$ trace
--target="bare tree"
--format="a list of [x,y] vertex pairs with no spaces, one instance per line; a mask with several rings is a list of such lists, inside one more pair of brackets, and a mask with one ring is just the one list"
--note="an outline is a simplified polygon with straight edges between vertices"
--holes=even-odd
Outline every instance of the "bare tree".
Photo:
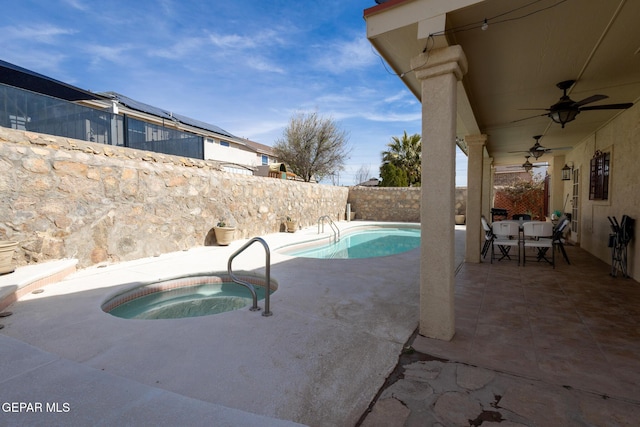
[[287,164],[293,172],[307,182],[315,177],[318,181],[328,175],[334,174],[344,169],[344,164],[348,157],[349,151],[347,147],[348,137],[346,131],[340,130],[333,120],[321,117],[316,112],[307,114],[299,113],[291,118],[288,127],[284,130],[283,137],[276,141],[273,150],[279,160]]
[[359,169],[357,171],[355,175],[355,181],[357,181],[353,184],[359,184],[368,180],[371,178],[369,165],[361,165]]

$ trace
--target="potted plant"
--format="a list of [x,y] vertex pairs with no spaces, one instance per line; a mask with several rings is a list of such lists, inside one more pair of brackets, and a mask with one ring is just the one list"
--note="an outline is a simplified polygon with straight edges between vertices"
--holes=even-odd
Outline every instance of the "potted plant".
[[13,262],[13,258],[14,252],[19,242],[13,241],[0,241],[0,274],[3,274],[12,272],[15,270],[15,266]]
[[235,227],[229,226],[228,227],[223,217],[218,222],[214,228],[217,243],[224,246],[229,245],[234,239],[235,231]]
[[294,232],[297,230],[297,221],[292,219],[291,217],[287,216],[286,219],[286,224],[287,232],[293,233]]

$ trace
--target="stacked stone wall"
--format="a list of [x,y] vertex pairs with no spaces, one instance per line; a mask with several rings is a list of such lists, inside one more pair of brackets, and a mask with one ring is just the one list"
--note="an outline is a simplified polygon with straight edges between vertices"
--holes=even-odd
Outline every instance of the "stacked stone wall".
[[365,220],[411,222],[420,222],[420,202],[421,192],[419,187],[372,187],[356,186],[350,188],[348,201],[351,205],[351,211],[355,213],[355,218]]
[[62,258],[78,258],[80,266],[136,259],[213,243],[212,227],[222,218],[229,224],[237,227],[236,238],[246,238],[281,231],[286,216],[297,219],[302,227],[316,224],[319,216],[328,215],[335,220],[344,219],[349,188],[242,175],[222,171],[216,162],[197,160],[8,129],[0,127],[0,240],[14,240],[20,242],[15,260],[20,265]]
[[[420,222],[421,187],[375,187],[355,186],[350,188],[348,201],[351,205],[351,211],[355,213],[355,218],[364,220],[381,221],[414,222]],[[455,209],[453,215],[466,215],[467,188],[455,188]]]

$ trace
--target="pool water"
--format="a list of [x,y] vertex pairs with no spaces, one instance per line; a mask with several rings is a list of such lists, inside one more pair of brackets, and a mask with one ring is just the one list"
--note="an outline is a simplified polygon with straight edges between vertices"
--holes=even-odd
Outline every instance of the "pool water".
[[420,247],[420,228],[399,228],[384,227],[373,229],[366,229],[341,236],[340,241],[322,245],[284,251],[286,255],[298,257],[334,259],[352,259],[377,257],[393,255],[408,251]]
[[[151,293],[121,304],[108,312],[115,316],[128,319],[170,319],[202,316],[222,313],[243,308],[252,304],[253,300],[250,292],[246,287],[232,282],[228,283],[222,283],[202,284],[194,286],[189,286]],[[260,286],[254,286],[259,300],[264,298],[265,287]]]

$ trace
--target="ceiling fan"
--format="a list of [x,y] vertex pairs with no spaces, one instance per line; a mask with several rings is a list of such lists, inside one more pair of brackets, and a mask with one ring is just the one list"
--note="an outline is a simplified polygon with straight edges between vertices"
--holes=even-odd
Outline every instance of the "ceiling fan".
[[517,169],[523,168],[526,172],[530,172],[533,168],[548,166],[546,164],[542,165],[535,165],[528,160],[532,156],[526,155],[528,156],[525,156],[526,161],[521,165],[519,166],[509,166],[509,168],[519,168]]
[[547,111],[546,113],[517,120],[515,122],[543,116],[548,116],[555,122],[561,124],[563,129],[566,123],[573,121],[581,111],[594,110],[626,109],[632,106],[634,103],[627,103],[611,104],[591,106],[585,106],[585,105],[608,98],[606,95],[593,95],[577,102],[572,100],[567,94],[567,90],[575,84],[575,80],[566,80],[556,84],[559,89],[563,90],[563,96],[556,103],[545,109],[540,109]]
[[[528,151],[512,151],[508,153],[528,153],[536,159],[536,160],[544,154],[549,153],[555,149],[547,148],[542,146],[539,141],[542,137],[542,135],[533,136],[536,142]],[[559,147],[554,150],[564,150],[572,148],[570,147]],[[527,158],[530,156],[526,156]]]

